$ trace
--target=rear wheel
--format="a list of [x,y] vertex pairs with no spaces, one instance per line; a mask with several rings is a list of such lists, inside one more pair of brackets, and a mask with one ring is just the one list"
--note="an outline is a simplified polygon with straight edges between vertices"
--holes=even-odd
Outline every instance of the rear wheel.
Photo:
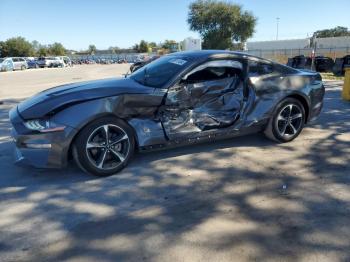
[[21,70],[25,70],[26,68],[25,64],[24,66],[23,64],[21,67]]
[[97,176],[107,176],[115,174],[125,167],[128,163],[134,152],[135,142],[132,130],[124,121],[111,117],[104,117],[89,124],[82,130],[76,139],[73,146],[73,155],[76,162],[82,170]]
[[272,116],[264,133],[269,138],[275,141],[284,143],[291,141],[297,137],[303,129],[305,121],[305,110],[301,102],[296,99],[292,98],[288,98],[280,102],[275,111],[273,116]]

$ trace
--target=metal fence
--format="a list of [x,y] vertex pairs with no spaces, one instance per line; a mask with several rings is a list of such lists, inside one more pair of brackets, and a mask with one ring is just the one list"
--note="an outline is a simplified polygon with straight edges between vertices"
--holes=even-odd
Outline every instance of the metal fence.
[[[286,49],[264,50],[250,50],[244,51],[250,54],[268,59],[279,62],[280,63],[286,64],[288,60],[288,58],[300,55],[309,56],[311,56],[312,52],[312,48],[306,48],[302,49]],[[328,48],[318,48],[316,51],[316,56],[325,56],[329,57],[333,59],[340,57],[342,57],[350,54],[350,46],[346,47]]]

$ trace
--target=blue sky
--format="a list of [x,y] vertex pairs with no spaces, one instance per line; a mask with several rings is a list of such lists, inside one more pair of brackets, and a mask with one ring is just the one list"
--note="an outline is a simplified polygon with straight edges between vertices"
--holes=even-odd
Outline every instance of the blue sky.
[[[63,43],[66,48],[78,50],[86,49],[89,44],[95,44],[99,50],[110,46],[129,47],[142,39],[158,42],[167,39],[182,40],[186,37],[191,36],[198,37],[197,33],[189,31],[187,21],[188,7],[192,0],[43,0],[0,0],[0,41],[15,36],[23,36],[29,40],[37,40],[45,45],[56,41]],[[350,27],[350,0],[252,0],[236,0],[231,2],[242,4],[245,9],[253,12],[258,18],[258,22],[254,36],[252,40],[273,40],[276,36],[276,17],[280,17],[280,39],[301,38],[312,34],[315,30],[334,27],[338,25]]]

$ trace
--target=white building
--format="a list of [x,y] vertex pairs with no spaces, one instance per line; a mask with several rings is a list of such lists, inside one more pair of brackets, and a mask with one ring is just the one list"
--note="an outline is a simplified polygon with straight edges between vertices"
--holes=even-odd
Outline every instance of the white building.
[[[306,38],[302,39],[280,40],[268,41],[264,41],[248,42],[246,46],[247,50],[268,50],[291,49],[302,49],[310,47],[310,38]],[[330,38],[317,38],[317,48],[339,48],[350,47],[350,37],[332,37]]]
[[247,42],[247,50],[266,50],[287,49],[301,49],[309,47],[310,43],[308,38],[304,38],[306,39],[301,39],[281,40],[265,41]]
[[185,39],[180,43],[180,48],[182,51],[186,51],[201,50],[202,48],[202,46],[201,39],[195,39],[191,37],[189,37]]
[[317,47],[320,48],[335,48],[350,47],[350,36],[345,36],[347,37],[338,37],[322,38],[318,38],[317,41]]

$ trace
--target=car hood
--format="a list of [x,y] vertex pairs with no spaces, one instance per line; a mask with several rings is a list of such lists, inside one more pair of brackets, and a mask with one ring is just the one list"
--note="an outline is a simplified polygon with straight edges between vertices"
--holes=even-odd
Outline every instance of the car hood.
[[129,78],[115,78],[109,79],[92,81],[75,83],[58,86],[41,92],[24,101],[18,105],[18,113],[25,119],[39,118],[48,114],[59,110],[69,105],[91,100],[107,97],[115,96],[123,94],[141,94],[148,93],[154,89],[152,88],[141,85]]

